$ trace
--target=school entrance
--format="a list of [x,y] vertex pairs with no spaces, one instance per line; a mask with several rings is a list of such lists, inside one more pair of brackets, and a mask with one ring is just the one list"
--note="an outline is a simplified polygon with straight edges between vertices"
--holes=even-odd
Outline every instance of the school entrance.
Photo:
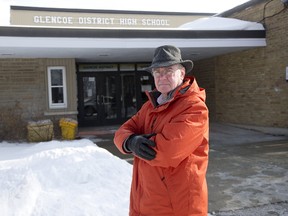
[[144,91],[148,90],[154,89],[153,78],[149,73],[139,69],[136,64],[84,64],[82,65],[78,65],[77,77],[78,87],[78,118],[79,126],[99,126],[117,124],[121,124],[137,112],[145,101],[148,101]]

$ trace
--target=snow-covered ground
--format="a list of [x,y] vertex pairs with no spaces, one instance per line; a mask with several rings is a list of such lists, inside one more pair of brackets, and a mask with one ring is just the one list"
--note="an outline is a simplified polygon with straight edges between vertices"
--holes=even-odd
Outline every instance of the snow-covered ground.
[[4,142],[0,143],[0,216],[60,216],[109,216],[114,215],[117,211],[117,216],[128,216],[130,186],[132,173],[132,165],[114,156],[103,148],[100,148],[88,139],[83,139],[74,141],[53,141],[33,144],[27,143],[10,143]]

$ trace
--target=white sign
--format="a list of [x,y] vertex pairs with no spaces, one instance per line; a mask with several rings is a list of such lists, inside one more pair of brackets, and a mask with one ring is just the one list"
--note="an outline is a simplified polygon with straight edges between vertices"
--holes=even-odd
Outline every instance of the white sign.
[[73,10],[63,9],[63,12],[59,9],[45,8],[39,8],[12,6],[10,14],[11,25],[38,26],[40,27],[45,26],[70,27],[105,28],[158,28],[162,29],[169,28],[178,28],[184,24],[191,21],[208,16],[203,14],[199,15],[184,13],[186,14],[176,13],[163,13],[159,14],[148,12],[131,13],[118,11],[114,13],[102,11],[93,12],[93,10],[84,10],[78,9],[79,12]]
[[119,19],[112,17],[105,18],[97,17],[81,17],[75,18],[71,17],[55,16],[34,16],[33,19],[34,24],[62,24],[75,25],[73,24],[82,25],[109,25],[130,26],[139,26],[137,25],[144,26],[170,26],[170,20],[166,19],[152,19],[154,18],[147,19],[125,18],[117,18]]

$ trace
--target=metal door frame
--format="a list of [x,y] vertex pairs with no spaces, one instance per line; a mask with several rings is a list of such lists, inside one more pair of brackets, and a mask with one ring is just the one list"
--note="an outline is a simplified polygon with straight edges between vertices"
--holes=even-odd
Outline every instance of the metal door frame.
[[[141,82],[140,80],[141,76],[149,76],[148,72],[125,71],[117,72],[77,72],[78,92],[78,122],[80,127],[85,126],[97,126],[112,125],[121,124],[127,120],[128,118],[122,116],[122,105],[121,96],[122,92],[121,83],[121,74],[125,74],[129,73],[133,74],[135,77],[134,83],[135,81],[136,103],[136,109],[139,110],[143,104],[141,92]],[[117,117],[114,119],[108,120],[101,117],[100,115],[96,122],[95,119],[90,121],[85,118],[84,113],[84,109],[83,86],[83,77],[95,77],[97,83],[100,79],[100,86],[103,85],[106,76],[110,76],[116,76],[115,82],[116,88],[116,113]]]

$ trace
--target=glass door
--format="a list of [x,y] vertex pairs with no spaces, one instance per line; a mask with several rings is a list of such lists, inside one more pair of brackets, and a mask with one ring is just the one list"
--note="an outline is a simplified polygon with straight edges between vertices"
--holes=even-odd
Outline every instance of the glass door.
[[118,118],[117,109],[117,102],[116,95],[117,83],[116,74],[86,73],[82,73],[78,78],[78,109],[79,113],[78,120],[80,125],[89,126],[103,125],[115,123]]
[[145,92],[147,90],[152,90],[153,86],[153,78],[146,74],[131,72],[120,72],[116,73],[110,72],[82,72],[78,74],[78,118],[79,126],[96,126],[118,124],[122,123],[131,117],[140,109],[142,105],[147,99]]
[[122,73],[121,76],[121,114],[122,118],[126,119],[129,118],[137,112],[137,107],[136,102],[137,102],[136,98],[135,73]]
[[99,97],[100,99],[99,103],[101,108],[102,117],[102,121],[108,122],[111,121],[115,120],[118,118],[117,113],[117,102],[116,97],[117,99],[116,91],[117,93],[116,82],[116,75],[107,75],[102,77],[100,87],[101,91],[98,93],[100,93]]

